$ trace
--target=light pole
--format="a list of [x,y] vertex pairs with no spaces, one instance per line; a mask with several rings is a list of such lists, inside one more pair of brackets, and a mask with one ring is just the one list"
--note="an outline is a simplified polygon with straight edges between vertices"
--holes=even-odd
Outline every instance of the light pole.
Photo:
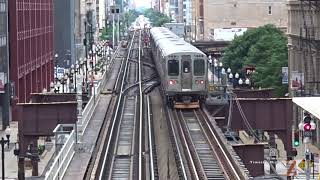
[[53,82],[51,82],[50,85],[50,92],[54,92],[55,88],[54,89],[55,86]]
[[77,90],[77,80],[76,82],[77,74],[77,69],[73,64],[72,67],[71,71],[74,76],[74,92],[78,91]]
[[306,111],[304,111],[304,115],[303,120],[299,123],[298,128],[299,126],[299,130],[303,132],[303,138],[304,136],[303,142],[305,145],[304,147],[306,163],[306,180],[310,180],[311,172],[310,162],[312,159],[313,154],[311,153],[309,148],[308,147],[308,143],[309,145],[312,141],[313,132],[316,128],[316,125],[310,113]]
[[55,57],[55,81],[57,84],[57,80],[58,76],[57,78],[58,64],[58,59],[57,61],[58,57],[58,54],[56,53],[54,57]]
[[60,93],[60,88],[61,84],[59,80],[56,85],[57,89],[57,92]]
[[5,134],[7,139],[6,140],[2,137],[0,141],[1,145],[2,155],[2,180],[5,180],[5,165],[4,160],[5,162],[4,154],[5,156],[4,152],[4,148],[5,144],[8,144],[8,147],[9,149],[10,139],[11,130],[9,126],[8,125],[5,131]]

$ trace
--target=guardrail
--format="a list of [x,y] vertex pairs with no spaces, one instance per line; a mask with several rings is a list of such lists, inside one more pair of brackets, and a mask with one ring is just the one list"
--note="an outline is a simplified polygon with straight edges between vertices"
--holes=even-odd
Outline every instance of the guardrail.
[[62,179],[66,171],[68,166],[72,159],[75,153],[75,131],[73,130],[67,134],[69,132],[65,131],[60,131],[60,134],[57,133],[60,128],[67,127],[74,127],[74,125],[68,125],[60,124],[55,128],[54,132],[57,139],[58,137],[56,136],[61,136],[61,133],[67,135],[69,135],[68,136],[66,141],[60,150],[49,170],[46,174],[45,176],[45,180],[58,180]]
[[[96,105],[100,98],[100,93],[102,89],[106,84],[108,71],[106,70],[103,74],[97,86],[93,90],[91,94],[94,94],[94,96],[91,96],[88,102],[82,112],[82,117],[80,122],[77,122],[77,134],[74,129],[70,132],[69,136],[66,141],[63,145],[55,159],[52,165],[45,175],[45,180],[58,180],[62,179],[75,153],[76,135],[78,139],[82,137],[87,127],[94,111]],[[74,127],[73,123],[72,125],[63,124],[59,124],[53,132],[56,134],[56,139],[60,139],[58,134],[68,133],[68,131],[63,131],[63,127]],[[113,64],[115,58],[120,48],[118,47],[116,51],[113,55],[111,59],[111,64]]]
[[[80,140],[83,133],[84,133],[93,113],[95,108],[96,102],[98,102],[100,98],[100,92],[101,92],[103,87],[105,86],[107,81],[106,82],[108,72],[109,71],[105,70],[97,86],[91,91],[95,91],[94,93],[92,92],[90,93],[95,95],[91,96],[83,111],[82,112],[82,117],[81,122],[78,122],[78,137],[80,134]],[[111,64],[113,64],[114,60],[118,53],[119,51],[120,47],[119,45],[115,52],[112,56],[111,60]]]

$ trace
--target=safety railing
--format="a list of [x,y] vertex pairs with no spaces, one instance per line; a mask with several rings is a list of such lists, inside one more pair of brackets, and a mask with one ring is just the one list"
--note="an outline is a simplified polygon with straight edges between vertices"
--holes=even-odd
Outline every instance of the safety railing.
[[[103,74],[97,86],[93,90],[91,93],[96,95],[91,96],[88,102],[82,112],[82,116],[81,121],[77,122],[77,128],[73,129],[74,125],[60,124],[54,130],[56,142],[61,141],[60,143],[57,143],[57,149],[56,153],[58,154],[55,158],[53,163],[50,168],[47,172],[45,176],[45,180],[58,180],[62,179],[75,153],[75,148],[76,140],[82,137],[88,125],[94,111],[96,105],[100,98],[100,93],[105,85],[106,84],[108,71],[106,70]],[[111,64],[113,64],[115,57],[119,50],[119,46],[116,51],[113,55],[111,59]],[[69,128],[72,127],[72,131],[64,131],[64,128]],[[78,141],[79,144],[82,141]],[[78,136],[76,139],[76,135]],[[92,92],[95,91],[95,93]]]
[[[61,139],[61,135],[62,136],[66,137],[66,141],[62,140],[62,142],[61,142],[56,141],[56,145],[59,144],[57,145],[62,145],[62,147],[56,149],[60,149],[55,153],[59,154],[56,156],[54,161],[49,170],[45,175],[45,180],[58,180],[62,179],[66,171],[68,166],[72,159],[75,153],[75,147],[74,149],[75,143],[75,131],[73,130],[74,125],[59,124],[55,129],[54,131],[56,140]],[[62,129],[66,127],[68,128],[72,128],[72,130],[70,131],[65,131]]]
[[[100,97],[100,93],[105,85],[107,81],[107,76],[108,72],[109,71],[105,70],[97,86],[98,87],[93,88],[94,93],[93,92],[90,94],[95,94],[93,95],[95,96],[91,96],[83,111],[82,112],[82,118],[81,122],[78,122],[78,130],[80,138],[82,138],[81,137],[85,131],[88,124],[94,111],[95,105],[95,103],[99,101]],[[111,60],[111,64],[113,64],[114,60],[118,53],[120,49],[120,46],[118,46],[118,47],[115,52],[116,53],[113,53]]]

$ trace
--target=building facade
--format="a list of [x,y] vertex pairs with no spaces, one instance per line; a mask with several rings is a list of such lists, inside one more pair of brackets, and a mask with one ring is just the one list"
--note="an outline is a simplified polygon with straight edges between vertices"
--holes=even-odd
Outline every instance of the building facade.
[[53,59],[54,55],[54,38],[53,30],[54,32],[53,11],[53,0],[29,1],[31,0],[9,0],[9,38],[10,42],[9,46],[10,50],[10,80],[12,81],[13,91],[13,104],[12,108],[13,120],[16,120],[16,109],[14,104],[19,103],[27,103],[30,99],[30,93],[41,92],[45,87],[48,91],[50,83],[53,79],[54,63]]
[[[289,90],[291,97],[300,96],[319,96],[320,92],[320,80],[319,82],[320,74],[320,2],[316,1],[305,1],[289,0],[288,5],[288,62],[289,84]],[[294,128],[297,129],[299,123],[302,119],[302,109],[294,105],[294,121],[293,119]],[[319,120],[316,120],[316,135],[312,137],[315,144],[320,144],[320,125]]]
[[74,0],[67,0],[69,1],[61,0],[54,0],[54,35],[55,39],[54,44],[55,44],[54,49],[54,54],[58,54],[58,57],[54,59],[55,66],[63,67],[68,68],[72,65],[70,64],[75,64],[76,57],[75,42],[75,8],[75,4]]
[[8,7],[7,0],[0,0],[0,120],[2,123],[2,129],[7,128],[5,127],[9,125],[10,117],[9,113],[10,111],[10,83],[8,74],[9,70],[9,61],[8,42],[9,44],[8,37]]
[[273,24],[281,28],[286,28],[287,24],[287,5],[286,7],[287,0],[272,0],[268,1],[262,0],[254,0],[250,1],[244,0],[233,1],[229,0],[216,1],[206,0],[193,0],[194,7],[193,20],[193,27],[197,27],[193,29],[193,32],[196,36],[197,40],[208,40],[212,34],[213,29],[218,28],[252,28],[265,25],[266,24]]
[[97,0],[96,10],[97,16],[97,21],[98,27],[100,31],[104,28],[105,28],[106,22],[106,1],[104,0]]
[[[317,7],[315,6],[311,7],[307,4],[302,3],[302,5],[300,1],[294,1],[290,0],[288,4],[288,38],[289,76],[290,80],[289,83],[290,91],[292,96],[311,96],[320,94],[320,45],[320,2]],[[292,84],[294,75],[298,74],[297,78],[302,80],[302,86],[297,88]]]

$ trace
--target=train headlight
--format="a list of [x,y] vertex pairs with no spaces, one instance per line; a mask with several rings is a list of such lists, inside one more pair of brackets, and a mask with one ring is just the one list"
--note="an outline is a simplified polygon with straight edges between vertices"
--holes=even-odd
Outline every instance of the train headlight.
[[174,80],[169,80],[169,85],[173,85],[178,84],[178,81]]
[[196,79],[195,84],[204,84],[206,82],[203,80],[197,80]]

